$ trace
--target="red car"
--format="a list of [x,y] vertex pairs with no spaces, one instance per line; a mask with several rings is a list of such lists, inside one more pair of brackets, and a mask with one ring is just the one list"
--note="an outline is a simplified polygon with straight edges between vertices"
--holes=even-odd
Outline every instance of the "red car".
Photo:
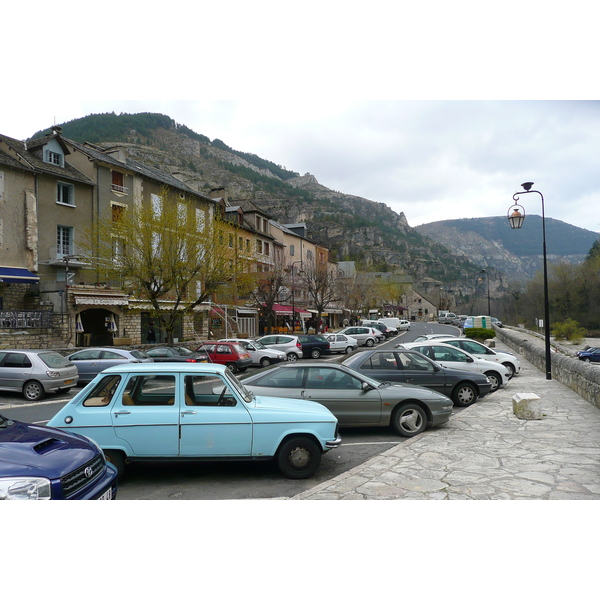
[[245,370],[251,365],[252,361],[250,354],[237,343],[225,342],[219,342],[213,343],[209,342],[200,346],[196,351],[204,351],[209,355],[211,362],[224,365],[234,373]]

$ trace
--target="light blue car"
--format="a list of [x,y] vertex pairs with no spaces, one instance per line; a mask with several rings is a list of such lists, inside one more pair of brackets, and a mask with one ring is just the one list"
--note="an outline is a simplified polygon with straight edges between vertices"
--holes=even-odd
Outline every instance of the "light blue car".
[[54,416],[48,425],[84,435],[95,440],[122,475],[128,462],[170,458],[177,460],[251,459],[256,460],[275,459],[282,474],[293,479],[309,478],[317,471],[323,453],[341,444],[337,420],[327,408],[309,401],[270,397],[257,397],[243,386],[223,365],[190,363],[138,364],[132,363],[111,367],[102,372]]

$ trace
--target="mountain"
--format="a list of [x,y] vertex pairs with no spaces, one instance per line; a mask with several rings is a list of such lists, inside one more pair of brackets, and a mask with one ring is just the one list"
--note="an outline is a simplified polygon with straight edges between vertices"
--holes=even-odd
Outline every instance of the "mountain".
[[[494,217],[440,221],[414,227],[418,232],[444,245],[458,255],[467,256],[478,264],[504,271],[512,279],[529,279],[543,267],[543,246],[542,217],[537,215],[527,215],[521,230],[511,230],[506,217]],[[546,241],[548,262],[564,262],[575,264],[582,262],[595,241],[600,239],[598,233],[574,226],[559,220],[545,217]]]

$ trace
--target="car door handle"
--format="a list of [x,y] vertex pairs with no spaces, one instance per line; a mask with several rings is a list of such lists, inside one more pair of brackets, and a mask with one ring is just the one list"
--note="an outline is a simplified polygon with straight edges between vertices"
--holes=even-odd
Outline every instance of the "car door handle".
[[183,411],[181,412],[181,416],[189,415],[193,415],[197,414],[197,411],[187,410],[189,411]]
[[414,380],[414,378],[412,377],[406,377],[406,382],[410,382]]
[[131,414],[131,412],[129,411],[127,411],[123,410],[125,411],[120,411],[113,413],[118,417],[120,415],[124,415]]

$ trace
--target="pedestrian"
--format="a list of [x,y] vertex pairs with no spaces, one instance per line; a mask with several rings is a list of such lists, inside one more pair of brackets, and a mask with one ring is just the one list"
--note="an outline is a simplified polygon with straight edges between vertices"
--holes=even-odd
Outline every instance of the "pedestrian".
[[152,344],[156,343],[156,335],[154,329],[154,322],[150,320],[149,327],[147,334],[147,343]]

